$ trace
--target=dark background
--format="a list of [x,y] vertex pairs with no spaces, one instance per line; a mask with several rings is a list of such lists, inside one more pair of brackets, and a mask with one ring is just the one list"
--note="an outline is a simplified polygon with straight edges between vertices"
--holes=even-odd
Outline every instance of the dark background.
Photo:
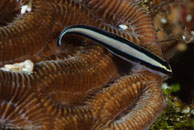
[[170,60],[170,64],[171,64],[173,70],[173,74],[172,77],[167,80],[167,82],[169,85],[178,83],[180,85],[181,89],[179,92],[173,94],[179,97],[182,101],[188,104],[194,103],[194,67],[194,43],[190,43],[189,45],[188,43],[188,49],[185,51],[177,54]]

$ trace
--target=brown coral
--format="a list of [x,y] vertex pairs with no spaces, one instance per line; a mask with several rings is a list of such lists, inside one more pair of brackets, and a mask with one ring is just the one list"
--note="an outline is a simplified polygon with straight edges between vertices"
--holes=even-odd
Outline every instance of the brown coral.
[[[79,24],[92,25],[107,30],[136,43],[158,55],[162,56],[151,19],[145,11],[133,2],[122,0],[108,0],[102,1],[90,0],[86,0],[82,2],[76,2],[69,0],[51,0],[47,1],[37,0],[33,1],[31,12],[21,15],[18,9],[23,4],[28,4],[21,0],[17,2],[12,0],[8,5],[15,7],[11,9],[7,6],[0,6],[0,11],[6,13],[9,19],[7,20],[8,24],[0,24],[0,65],[21,61],[26,59],[30,59],[36,63],[32,74],[17,73],[0,70],[0,128],[21,129],[72,129],[76,130],[95,129],[146,129],[155,119],[162,109],[162,97],[160,89],[162,78],[156,75],[146,71],[136,72],[130,72],[131,65],[123,61],[112,55],[105,49],[97,45],[93,41],[74,35],[65,37],[63,40],[64,44],[60,48],[56,46],[56,40],[59,33],[65,26]],[[121,24],[127,25],[129,29],[125,30],[118,27]],[[5,5],[6,1],[1,1],[0,5]]]

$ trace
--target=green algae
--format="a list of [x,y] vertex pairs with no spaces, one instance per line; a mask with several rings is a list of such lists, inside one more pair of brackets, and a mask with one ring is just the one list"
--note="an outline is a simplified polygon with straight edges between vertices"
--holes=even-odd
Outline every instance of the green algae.
[[167,84],[163,84],[162,89],[166,102],[165,110],[163,112],[157,119],[154,124],[150,127],[150,130],[190,130],[194,129],[194,104],[185,104],[181,102],[178,98],[178,97],[172,95],[172,93],[175,93],[181,90],[181,88],[179,84],[176,84],[169,86]]

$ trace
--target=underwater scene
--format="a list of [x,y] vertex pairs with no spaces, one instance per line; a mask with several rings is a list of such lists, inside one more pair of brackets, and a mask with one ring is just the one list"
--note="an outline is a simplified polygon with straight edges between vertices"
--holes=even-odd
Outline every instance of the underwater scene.
[[194,130],[194,29],[194,0],[0,0],[0,130]]

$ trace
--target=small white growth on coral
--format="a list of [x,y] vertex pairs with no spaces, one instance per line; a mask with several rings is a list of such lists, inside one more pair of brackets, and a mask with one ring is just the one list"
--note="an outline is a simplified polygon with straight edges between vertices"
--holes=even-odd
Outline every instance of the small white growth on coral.
[[192,15],[190,14],[189,13],[186,17],[186,21],[189,22],[191,22],[192,18]]
[[186,39],[186,36],[184,35],[183,34],[182,38],[185,42]]
[[119,25],[119,29],[120,28],[124,30],[128,29],[128,26],[123,24]]
[[21,8],[21,14],[23,14],[27,12],[30,12],[31,10],[31,6],[27,5],[23,5]]
[[12,64],[8,64],[1,68],[0,69],[5,71],[16,72],[21,72],[31,74],[33,71],[34,63],[30,60],[25,60],[24,62]]
[[166,22],[168,21],[164,18],[161,18],[161,22],[164,24],[168,23]]
[[21,14],[23,14],[27,12],[30,12],[32,9],[32,0],[29,0],[28,4],[27,5],[23,5],[21,8]]

